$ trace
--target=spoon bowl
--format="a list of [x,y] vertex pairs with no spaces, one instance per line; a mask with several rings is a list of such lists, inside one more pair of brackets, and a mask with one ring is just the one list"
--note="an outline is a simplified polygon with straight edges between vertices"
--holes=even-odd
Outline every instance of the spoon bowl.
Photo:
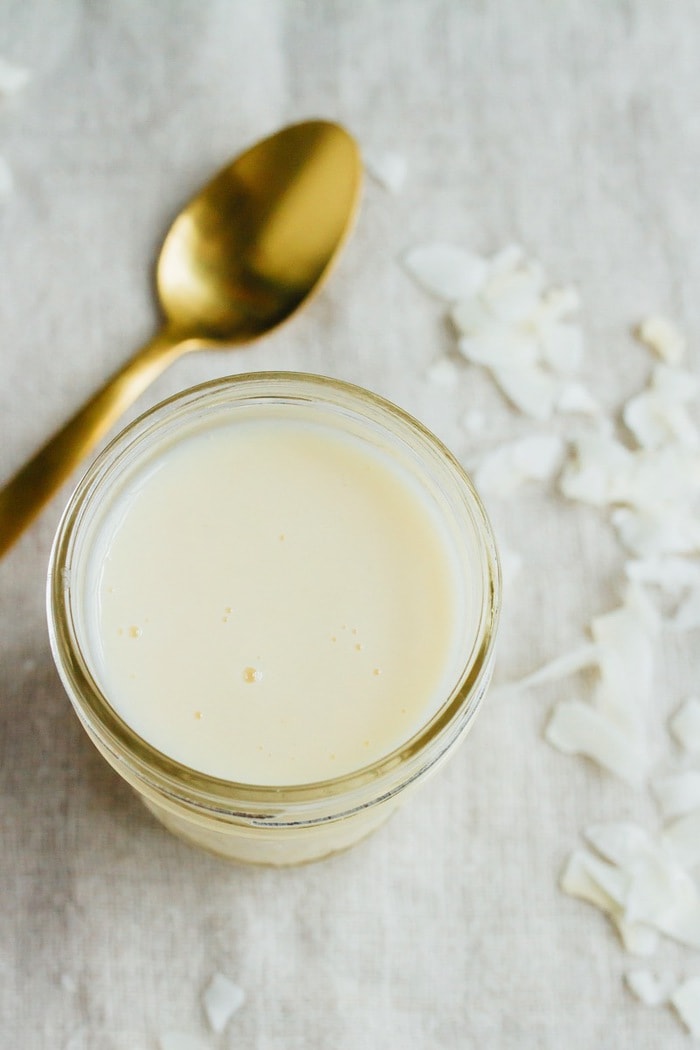
[[169,364],[189,350],[243,345],[260,338],[286,320],[320,288],[348,235],[358,206],[362,169],[357,143],[340,125],[315,119],[287,127],[248,149],[220,172],[179,212],[164,241],[156,266],[156,288],[163,315],[163,327],[0,491],[0,555],[8,549],[84,456],[92,450],[121,415]]

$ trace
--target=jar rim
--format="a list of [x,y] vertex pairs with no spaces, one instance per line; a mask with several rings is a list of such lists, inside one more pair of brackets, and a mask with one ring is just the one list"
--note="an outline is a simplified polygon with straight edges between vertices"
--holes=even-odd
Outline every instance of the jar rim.
[[[150,408],[122,429],[95,459],[74,489],[58,526],[50,557],[47,582],[47,614],[52,652],[65,689],[85,729],[118,769],[127,769],[139,783],[184,805],[268,825],[292,820],[306,824],[333,819],[388,799],[438,762],[475,716],[490,678],[501,594],[500,568],[491,524],[469,475],[445,445],[417,419],[392,402],[358,385],[321,375],[291,371],[246,372],[217,379],[181,391]],[[177,412],[184,414],[223,403],[276,401],[282,399],[320,403],[334,408],[347,401],[362,419],[368,411],[400,427],[434,455],[467,503],[481,547],[483,597],[476,638],[457,682],[429,720],[395,749],[366,766],[332,778],[293,785],[269,785],[238,782],[202,773],[172,758],[138,735],[116,711],[94,677],[84,653],[73,615],[71,571],[73,556],[87,508],[99,495],[108,470],[139,441],[145,441]]]

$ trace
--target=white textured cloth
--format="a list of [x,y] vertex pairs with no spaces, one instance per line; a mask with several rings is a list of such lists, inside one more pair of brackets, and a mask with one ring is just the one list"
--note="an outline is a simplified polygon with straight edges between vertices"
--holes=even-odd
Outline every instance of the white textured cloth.
[[[487,416],[482,444],[525,431],[483,372],[466,366],[452,387],[426,381],[428,367],[451,345],[441,306],[409,279],[397,260],[412,245],[440,238],[487,254],[517,240],[542,261],[554,279],[579,285],[588,347],[583,378],[610,411],[644,384],[651,360],[628,332],[649,311],[669,313],[689,334],[691,368],[699,359],[700,10],[696,3],[421,0],[114,0],[21,0],[0,9],[0,56],[31,69],[31,81],[0,109],[0,151],[14,176],[14,189],[0,202],[0,473],[6,478],[158,324],[150,274],[160,238],[180,205],[228,156],[287,122],[318,115],[343,121],[368,150],[397,152],[407,160],[405,186],[394,195],[367,179],[357,230],[327,288],[297,320],[253,348],[184,359],[148,391],[131,415],[184,386],[230,372],[284,367],[336,375],[388,395],[435,429],[467,463],[475,442],[458,421],[476,408]],[[524,696],[493,695],[462,750],[385,828],[354,850],[318,865],[281,871],[229,866],[185,846],[158,827],[89,744],[66,700],[49,654],[43,596],[47,557],[65,491],[0,564],[0,1046],[5,1050],[153,1050],[168,1030],[199,1037],[203,1047],[267,1050],[672,1050],[689,1042],[671,1011],[643,1008],[622,986],[631,963],[601,915],[556,888],[562,864],[587,823],[622,817],[654,822],[652,802],[583,762],[554,752],[541,738],[548,709],[569,683]],[[491,508],[501,539],[523,556],[523,571],[506,596],[496,680],[509,681],[579,643],[590,618],[616,604],[622,563],[619,546],[600,515],[579,510],[534,486]],[[681,642],[657,665],[658,725],[697,682],[698,658]],[[248,998],[219,1037],[208,1031],[201,995],[216,972],[239,984]],[[698,956],[662,948],[659,963],[689,975],[700,968]]]

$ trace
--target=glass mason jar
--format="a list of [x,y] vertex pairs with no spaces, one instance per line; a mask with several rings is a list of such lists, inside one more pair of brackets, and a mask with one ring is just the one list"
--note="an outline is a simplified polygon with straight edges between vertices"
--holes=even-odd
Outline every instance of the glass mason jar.
[[[269,372],[228,377],[188,390],[153,408],[127,427],[96,459],[74,491],[58,529],[50,560],[47,594],[49,630],[54,659],[70,700],[87,734],[109,764],[131,785],[151,812],[170,830],[188,842],[230,859],[277,865],[299,863],[321,858],[354,844],[382,823],[413,788],[451,754],[469,729],[490,680],[500,600],[500,576],[492,529],[468,475],[439,440],[400,408],[361,388],[323,377],[294,373]],[[235,420],[252,407],[264,405],[318,412],[324,423],[383,450],[406,465],[437,510],[454,542],[461,585],[470,598],[470,622],[450,657],[449,688],[418,730],[390,753],[347,774],[318,782],[289,785],[240,783],[207,775],[166,755],[136,733],[117,713],[98,681],[85,600],[86,570],[92,556],[96,527],[130,474],[189,430]]]

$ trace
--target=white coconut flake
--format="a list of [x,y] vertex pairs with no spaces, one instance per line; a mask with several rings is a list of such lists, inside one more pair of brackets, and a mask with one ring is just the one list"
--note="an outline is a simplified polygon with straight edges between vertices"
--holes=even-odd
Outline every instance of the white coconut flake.
[[679,818],[667,826],[662,835],[662,841],[680,865],[688,869],[700,864],[700,808]]
[[669,722],[671,731],[676,739],[686,751],[700,754],[700,698],[692,696],[685,700]]
[[491,273],[480,292],[482,302],[497,321],[511,325],[516,325],[533,317],[538,309],[545,282],[544,273],[539,263],[528,261],[516,269],[510,270],[495,274]]
[[609,916],[619,935],[626,951],[638,957],[648,958],[655,953],[658,947],[659,934],[649,927],[625,920],[623,905],[619,902],[624,899],[628,891],[628,877],[613,866],[601,860],[586,850],[577,850],[569,858],[559,883],[563,892],[592,904]]
[[488,262],[488,272],[491,277],[514,271],[524,264],[526,258],[526,254],[522,246],[513,243],[506,246],[493,255]]
[[204,1010],[211,1029],[216,1033],[222,1033],[233,1014],[241,1008],[245,1001],[245,993],[241,988],[224,975],[220,973],[216,973],[205,990],[202,999]]
[[15,94],[25,87],[30,78],[30,72],[26,69],[10,62],[0,57],[0,96],[7,97]]
[[669,626],[673,631],[682,632],[700,628],[700,585],[691,591],[680,603],[674,615],[669,621]]
[[678,364],[682,359],[685,353],[685,338],[676,326],[666,318],[660,315],[650,315],[637,328],[638,338],[662,359],[670,364]]
[[434,361],[427,370],[426,375],[429,382],[435,385],[446,388],[453,387],[457,384],[460,374],[459,368],[454,361],[447,357],[443,356]]
[[654,1007],[667,1003],[678,983],[676,978],[670,971],[663,971],[659,974],[643,969],[636,969],[627,972],[624,977],[627,985],[636,998],[646,1005]]
[[664,821],[686,815],[696,809],[700,809],[700,770],[683,770],[658,776],[651,781],[651,787]]
[[700,521],[692,510],[681,507],[668,507],[658,506],[654,508],[636,509],[620,507],[613,511],[611,519],[622,545],[631,553],[641,558],[650,558],[670,555],[697,554],[700,550]]
[[458,343],[458,351],[471,363],[482,365],[492,370],[522,368],[534,369],[538,367],[536,363],[538,354],[537,342],[530,334],[517,332],[496,324],[491,324],[462,337]]
[[521,679],[499,687],[499,691],[508,692],[531,689],[537,686],[561,679],[596,665],[598,661],[598,650],[596,645],[586,644],[570,652],[558,657]]
[[608,716],[625,731],[637,737],[642,748],[645,726],[645,718],[652,694],[654,649],[653,643],[659,633],[660,621],[655,609],[636,585],[630,585],[623,605],[592,620],[591,632],[598,649],[598,663],[600,679],[594,694],[594,703],[597,709]]
[[632,738],[606,716],[589,705],[577,700],[559,702],[555,707],[545,731],[545,737],[552,745],[564,753],[585,756],[635,788],[641,786],[646,770],[646,758],[639,740]]
[[660,937],[657,931],[646,925],[628,921],[623,917],[613,919],[625,950],[632,955],[643,958],[648,958],[654,955],[658,949]]
[[582,331],[571,323],[555,322],[540,328],[540,337],[543,359],[554,371],[565,375],[575,373],[580,368],[583,358],[584,344]]
[[687,370],[662,364],[658,364],[654,369],[651,378],[651,387],[666,400],[675,402],[679,404],[686,404],[696,399],[700,394],[700,375]]
[[374,180],[385,189],[392,193],[399,193],[404,186],[408,170],[408,165],[405,157],[398,152],[390,151],[376,151],[366,148],[363,152],[363,160],[367,171]]
[[558,394],[558,383],[555,377],[539,365],[518,364],[514,363],[506,367],[492,367],[492,374],[502,392],[513,405],[526,415],[541,422],[547,421],[552,417]]
[[556,411],[565,414],[578,414],[587,416],[598,417],[601,413],[601,408],[599,404],[582,384],[574,381],[568,381],[561,386],[555,406]]
[[652,839],[644,829],[629,821],[616,821],[618,822],[597,823],[586,828],[584,834],[589,843],[608,861],[622,868],[631,867],[640,861],[646,861],[657,853]]
[[404,258],[404,264],[409,273],[430,293],[448,302],[454,302],[471,297],[483,283],[487,273],[487,265],[484,259],[463,249],[447,243],[436,242],[419,246],[409,251]]
[[623,420],[642,448],[655,449],[676,442],[689,449],[696,448],[700,445],[700,432],[692,420],[685,406],[677,401],[663,395],[656,390],[650,389],[627,401],[623,409]]
[[693,977],[681,983],[670,996],[670,1001],[687,1028],[693,1036],[700,1038],[700,977]]
[[566,497],[602,507],[612,503],[617,476],[631,469],[632,453],[613,438],[599,434],[585,434],[573,441],[570,458],[565,467],[560,480],[560,489]]
[[479,490],[503,497],[508,496],[523,483],[527,481],[542,481],[551,479],[561,466],[564,448],[562,439],[555,435],[533,435],[502,446],[484,457],[475,474],[475,482]]
[[683,591],[690,588],[700,588],[700,563],[686,558],[670,556],[655,556],[625,561],[625,574],[629,580],[638,583],[657,587],[664,593],[673,598],[678,598]]

